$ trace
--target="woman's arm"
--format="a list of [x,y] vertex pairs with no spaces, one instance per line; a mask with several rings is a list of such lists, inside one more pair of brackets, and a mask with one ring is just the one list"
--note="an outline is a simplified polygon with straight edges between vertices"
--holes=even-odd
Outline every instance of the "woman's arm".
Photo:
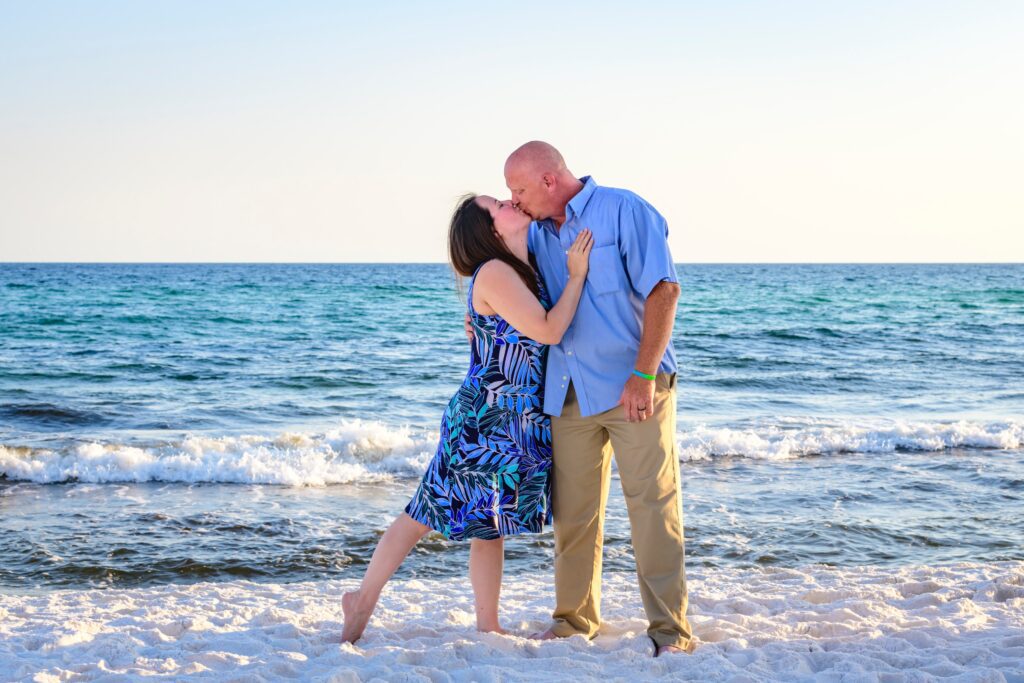
[[569,251],[568,258],[569,280],[560,298],[550,311],[546,311],[512,267],[498,260],[489,261],[479,272],[474,286],[474,293],[479,294],[485,304],[523,334],[543,344],[558,344],[575,315],[582,292],[589,266],[589,256],[593,242],[590,230],[583,230],[577,237]]

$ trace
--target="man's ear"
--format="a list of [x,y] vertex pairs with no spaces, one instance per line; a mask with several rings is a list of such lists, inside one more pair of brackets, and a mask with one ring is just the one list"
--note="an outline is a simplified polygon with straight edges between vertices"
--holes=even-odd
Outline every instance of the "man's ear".
[[544,183],[545,187],[549,189],[554,186],[555,182],[555,178],[553,174],[546,173],[542,175],[542,182]]

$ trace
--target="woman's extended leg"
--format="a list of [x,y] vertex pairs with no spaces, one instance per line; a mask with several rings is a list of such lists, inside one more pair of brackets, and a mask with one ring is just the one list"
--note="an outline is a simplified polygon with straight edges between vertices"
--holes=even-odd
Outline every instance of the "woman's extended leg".
[[471,543],[469,567],[469,571],[475,599],[477,627],[478,631],[505,633],[499,623],[498,612],[503,566],[503,538],[492,540],[473,539]]
[[345,642],[355,642],[362,634],[373,612],[384,586],[419,540],[429,532],[430,528],[413,519],[406,513],[402,513],[387,529],[374,551],[369,565],[359,588],[355,591],[344,594],[342,600],[344,623],[342,639]]

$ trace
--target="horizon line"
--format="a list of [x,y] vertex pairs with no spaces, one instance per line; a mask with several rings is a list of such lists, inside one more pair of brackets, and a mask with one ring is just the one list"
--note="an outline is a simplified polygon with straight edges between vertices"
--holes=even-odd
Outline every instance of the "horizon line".
[[[0,260],[0,264],[7,265],[397,265],[451,265],[446,261],[214,261],[12,261]],[[1024,265],[1024,261],[792,261],[675,261],[674,266],[727,265],[908,265]]]

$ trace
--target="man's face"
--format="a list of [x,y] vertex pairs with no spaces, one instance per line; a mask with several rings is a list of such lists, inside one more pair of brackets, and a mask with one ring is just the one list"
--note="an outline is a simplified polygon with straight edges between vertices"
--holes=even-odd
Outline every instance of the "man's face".
[[542,220],[550,217],[549,205],[550,201],[549,188],[545,182],[542,174],[534,173],[520,165],[508,165],[505,170],[506,185],[511,192],[512,202],[521,210],[535,220]]

